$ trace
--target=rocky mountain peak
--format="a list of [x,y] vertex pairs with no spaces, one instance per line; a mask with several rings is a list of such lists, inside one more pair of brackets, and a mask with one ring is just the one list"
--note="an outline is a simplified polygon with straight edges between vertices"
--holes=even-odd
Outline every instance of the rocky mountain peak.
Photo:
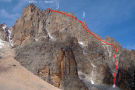
[[27,7],[32,8],[36,8],[38,7],[34,4],[33,3],[29,4],[26,8],[29,8]]
[[40,11],[34,4],[31,4],[26,7],[24,9],[22,13],[23,16],[27,15],[31,15],[33,13]]
[[[64,88],[64,90],[106,90],[113,86],[114,71],[116,67],[115,62],[114,56],[115,52],[115,48],[100,41],[86,31],[78,21],[71,17],[59,13],[53,12],[48,9],[44,11],[37,8],[34,4],[30,4],[23,10],[22,15],[16,22],[13,27],[11,35],[12,40],[14,45],[15,55],[15,59],[20,62],[20,64],[36,75],[40,77],[45,81],[59,88]],[[116,85],[117,86],[124,90],[133,88],[133,85],[129,85],[130,81],[133,82],[133,80],[128,80],[128,76],[129,77],[133,78],[134,69],[135,63],[134,51],[130,51],[122,49],[121,45],[112,38],[108,37],[105,39],[103,39],[98,35],[94,33],[93,34],[104,41],[114,45],[117,49],[116,58],[118,63],[118,69],[116,75],[117,76]],[[1,29],[0,33],[0,37],[6,34],[1,34],[1,32],[4,33]],[[121,83],[120,81],[124,79]]]

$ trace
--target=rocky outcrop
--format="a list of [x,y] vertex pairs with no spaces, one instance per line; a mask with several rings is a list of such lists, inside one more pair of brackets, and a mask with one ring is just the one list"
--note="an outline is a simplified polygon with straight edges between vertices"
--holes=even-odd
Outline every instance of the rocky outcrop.
[[67,47],[65,48],[61,48],[59,51],[59,56],[58,58],[56,53],[54,53],[54,59],[56,60],[58,68],[58,73],[51,73],[53,72],[49,70],[51,69],[45,68],[44,68],[40,70],[39,71],[39,75],[43,77],[43,76],[47,76],[50,77],[49,83],[50,82],[51,84],[52,82],[54,86],[62,88],[65,90],[89,90],[86,87],[79,78],[78,76],[77,65],[75,60],[74,55],[71,49]]
[[6,24],[0,24],[0,39],[5,40],[3,41],[7,41],[7,35],[5,29],[7,28]]
[[59,90],[59,89],[55,87],[44,81],[35,75],[32,75],[34,74],[30,72],[17,62],[18,61],[14,59],[15,55],[14,49],[11,47],[9,42],[4,41],[0,39],[0,90],[18,90],[22,89],[23,90]]
[[32,40],[35,41],[33,40],[43,39],[47,37],[47,33],[45,27],[45,23],[47,18],[49,14],[49,10],[43,11],[39,10],[34,4],[30,4],[30,5],[26,7],[22,13],[22,16],[18,19],[13,27],[13,31],[12,36],[14,43],[14,45],[20,45],[24,42],[27,42]]
[[63,51],[61,48],[60,53],[60,57],[58,61],[58,65],[60,70],[59,72],[62,79],[61,86],[64,90],[88,90],[86,87],[79,78],[78,75],[77,65],[75,59],[74,55],[72,51],[73,50],[67,47],[65,48],[63,48]]
[[[84,84],[79,78],[78,76],[77,65],[74,55],[71,48],[65,45],[70,45],[60,42],[53,42],[51,41],[47,43],[45,42],[36,42],[23,46],[22,47],[17,49],[17,54],[16,58],[20,63],[31,71],[35,74],[39,76],[46,81],[55,86],[60,88],[64,88],[64,90],[72,90],[72,89],[73,88],[73,90],[83,90],[87,90],[87,88]],[[71,88],[69,87],[73,87]],[[36,53],[38,54],[35,54]]]

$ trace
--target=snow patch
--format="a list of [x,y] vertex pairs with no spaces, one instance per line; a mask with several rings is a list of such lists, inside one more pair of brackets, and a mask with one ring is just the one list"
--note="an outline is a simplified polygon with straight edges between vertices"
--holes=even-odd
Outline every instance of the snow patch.
[[94,79],[94,74],[92,69],[91,77],[91,81],[90,79],[92,85],[93,83],[94,85],[93,77]]
[[0,39],[0,47],[1,49],[4,45],[4,41]]
[[77,42],[81,45],[84,45],[84,43],[82,42]]
[[10,29],[7,29],[7,34],[8,32],[7,36],[8,34],[7,39],[8,37],[8,41],[12,47],[13,45],[11,38],[12,28],[8,28]]
[[91,84],[95,84],[93,80],[95,79],[94,70],[96,70],[96,66],[92,63],[91,64],[93,68],[91,74]]
[[94,82],[95,81],[91,80],[91,84],[94,84]]
[[9,42],[12,47],[13,45],[12,40],[11,39],[12,27],[10,28],[9,29],[5,23],[2,27],[2,28],[4,31],[7,37],[8,41]]
[[79,44],[80,45],[84,47],[87,46],[84,42],[80,41],[78,42]]
[[48,35],[51,40],[57,40],[47,31],[49,30],[46,30]]
[[51,35],[49,32],[48,34],[50,38],[50,39],[54,40],[56,39],[52,36]]

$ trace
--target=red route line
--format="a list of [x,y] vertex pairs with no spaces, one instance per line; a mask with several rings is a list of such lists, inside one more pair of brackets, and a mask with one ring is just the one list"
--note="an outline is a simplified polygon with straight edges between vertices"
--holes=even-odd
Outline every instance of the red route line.
[[116,56],[117,51],[117,47],[115,45],[108,43],[103,40],[99,38],[89,30],[87,25],[84,25],[84,23],[76,18],[76,17],[73,16],[63,12],[53,10],[49,8],[50,11],[58,13],[63,14],[67,16],[71,17],[78,21],[87,32],[92,35],[98,40],[104,43],[113,47],[114,49],[115,47],[115,52],[114,56],[116,68],[115,69],[114,76],[114,80],[113,81],[115,86],[116,77],[117,67],[117,61],[115,56]]

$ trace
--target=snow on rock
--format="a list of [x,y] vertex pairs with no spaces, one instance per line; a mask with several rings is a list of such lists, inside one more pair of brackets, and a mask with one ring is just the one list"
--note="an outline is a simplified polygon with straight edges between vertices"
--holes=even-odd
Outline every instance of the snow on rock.
[[[112,55],[112,46],[109,45],[103,42],[100,42],[104,45],[102,45],[104,49],[106,49],[109,55],[110,58]],[[104,41],[104,40],[103,39],[103,41]]]
[[[95,84],[93,79],[91,78],[93,78],[90,74],[86,74],[82,72],[78,71],[79,78],[83,81],[86,82],[90,82],[91,84]],[[85,78],[81,77],[84,76],[85,76]]]
[[10,43],[2,40],[0,38],[0,57],[3,58],[10,56],[14,56],[13,57],[15,56],[14,51],[11,47]]
[[96,71],[96,66],[95,65],[91,63],[91,64],[93,68],[91,74],[91,84],[95,84],[94,81],[95,77],[94,72],[95,69]]
[[1,49],[4,45],[4,41],[0,39],[0,47]]
[[91,75],[91,81],[90,79],[92,85],[93,84],[94,84],[93,78],[94,80],[94,76],[93,69]]
[[[113,53],[113,47],[104,43],[102,44],[104,45],[102,45],[105,50],[106,48],[106,50],[108,54],[109,59],[110,57],[110,61],[111,59],[114,64],[114,67],[110,68],[112,69],[112,75],[114,76],[115,69],[116,65],[115,67],[115,61]],[[117,67],[118,69],[119,58],[120,52],[118,55],[118,52],[115,56],[117,59]],[[119,72],[116,72],[116,76],[117,74]]]
[[2,28],[4,30],[4,32],[7,27],[5,23]]
[[55,40],[55,39],[48,31],[50,30],[47,30],[47,33],[49,37],[51,40]]
[[110,46],[108,45],[106,45],[107,50],[109,54],[109,57],[113,56],[112,55],[112,51]]
[[96,66],[95,65],[91,63],[92,67],[95,68]]
[[84,42],[80,41],[78,42],[80,46],[81,45],[83,47],[87,46]]
[[83,46],[85,44],[82,42],[78,42],[79,44]]
[[[86,74],[80,71],[78,71],[78,73],[79,77],[82,81],[91,83],[93,85],[97,84],[95,82],[95,80],[96,78],[94,74],[95,74],[94,71],[96,70],[96,66],[95,65],[91,63],[91,64],[93,68],[91,73],[90,74]],[[86,77],[81,77],[84,76]]]
[[103,45],[102,45],[104,49],[106,49],[109,55],[110,58],[112,55],[112,47],[109,45],[103,43]]
[[11,39],[12,27],[7,30],[8,34],[8,40],[11,46],[13,46],[12,40]]
[[11,46],[13,46],[12,40],[11,39],[12,27],[8,28],[6,24],[4,24],[3,23],[2,28],[5,34],[7,39]]
[[48,35],[51,40],[55,40],[56,39],[52,36],[51,35],[49,32]]
[[91,84],[94,84],[94,82],[95,81],[91,80]]

